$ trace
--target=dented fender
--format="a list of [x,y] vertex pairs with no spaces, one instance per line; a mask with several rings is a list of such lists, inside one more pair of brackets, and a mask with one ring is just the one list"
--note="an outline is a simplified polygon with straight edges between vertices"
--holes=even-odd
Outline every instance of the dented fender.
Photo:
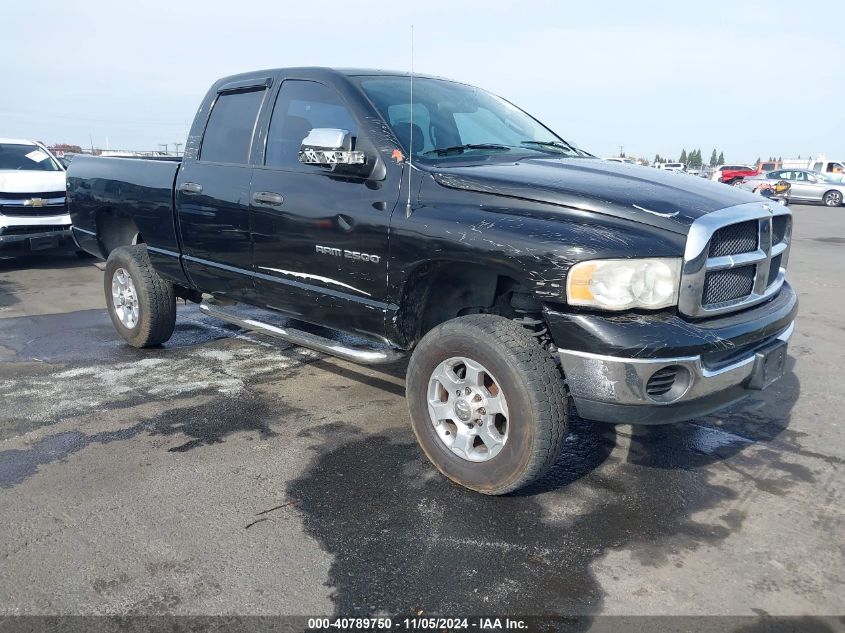
[[[541,303],[565,304],[566,275],[571,265],[589,259],[629,257],[679,257],[683,254],[685,235],[622,218],[602,215],[583,209],[561,207],[541,202],[502,197],[496,194],[442,187],[430,174],[420,172],[421,183],[410,214],[394,212],[391,224],[389,250],[389,301],[401,306],[407,286],[424,267],[436,263],[455,266],[457,271],[464,264],[480,265],[515,280]],[[401,323],[387,323],[389,338],[400,335]]]

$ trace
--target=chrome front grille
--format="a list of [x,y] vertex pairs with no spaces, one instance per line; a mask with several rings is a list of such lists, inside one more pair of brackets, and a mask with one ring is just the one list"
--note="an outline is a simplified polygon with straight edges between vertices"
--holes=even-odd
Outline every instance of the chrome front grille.
[[0,192],[0,215],[15,217],[43,217],[67,214],[66,195],[64,191],[41,193],[8,193]]
[[727,208],[703,216],[694,222],[688,235],[679,303],[680,312],[690,316],[703,317],[742,309],[760,302],[775,294],[783,284],[791,234],[791,214],[786,207],[762,202]]

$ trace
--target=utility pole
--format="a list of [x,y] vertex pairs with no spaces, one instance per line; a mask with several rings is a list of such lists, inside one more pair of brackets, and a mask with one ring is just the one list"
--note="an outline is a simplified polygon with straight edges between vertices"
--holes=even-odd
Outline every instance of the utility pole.
[[159,147],[163,147],[165,149],[163,149],[165,156],[168,152],[168,143],[158,143]]
[[183,143],[178,142],[174,142],[173,144],[175,149],[175,153],[177,157],[178,156],[180,155],[179,150]]

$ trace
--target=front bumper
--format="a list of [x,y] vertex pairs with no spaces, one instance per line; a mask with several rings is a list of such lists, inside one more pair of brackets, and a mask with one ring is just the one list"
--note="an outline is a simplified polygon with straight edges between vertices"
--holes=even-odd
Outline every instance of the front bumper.
[[785,283],[778,295],[768,302],[735,314],[694,322],[667,315],[631,315],[627,316],[573,315],[547,311],[547,316],[570,392],[580,417],[614,423],[659,424],[679,421],[705,415],[738,401],[768,384],[772,368],[767,359],[774,358],[782,369],[786,343],[792,335],[798,300],[789,285]]
[[4,255],[18,255],[52,249],[73,248],[75,244],[72,233],[70,216],[66,214],[38,217],[26,217],[0,216],[0,252]]
[[[705,415],[738,401],[767,384],[763,374],[766,354],[790,339],[795,325],[791,324],[786,330],[772,339],[766,341],[747,355],[724,366],[714,369],[706,368],[701,356],[673,357],[650,359],[632,359],[561,350],[559,354],[569,388],[579,415],[585,418],[608,422],[636,424],[658,424],[669,423]],[[668,391],[658,395],[650,394],[648,388],[650,379],[658,372],[667,369],[674,378]]]

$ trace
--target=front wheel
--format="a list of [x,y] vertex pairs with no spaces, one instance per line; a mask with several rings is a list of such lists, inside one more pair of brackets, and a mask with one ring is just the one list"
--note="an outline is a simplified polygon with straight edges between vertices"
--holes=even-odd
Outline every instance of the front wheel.
[[825,193],[823,197],[823,202],[826,206],[831,207],[837,207],[842,205],[843,199],[843,195],[841,192],[834,190]]
[[561,375],[549,354],[523,326],[501,317],[490,315],[471,315],[454,319],[438,326],[425,335],[416,348],[409,363],[406,386],[412,428],[425,454],[440,472],[458,484],[485,494],[498,495],[516,490],[539,478],[554,463],[566,434],[567,421],[565,393]]
[[176,305],[175,290],[173,284],[161,278],[151,265],[145,244],[115,248],[109,256],[105,266],[104,288],[107,306],[113,325],[122,338],[135,347],[142,348],[161,344],[169,339],[175,329]]

